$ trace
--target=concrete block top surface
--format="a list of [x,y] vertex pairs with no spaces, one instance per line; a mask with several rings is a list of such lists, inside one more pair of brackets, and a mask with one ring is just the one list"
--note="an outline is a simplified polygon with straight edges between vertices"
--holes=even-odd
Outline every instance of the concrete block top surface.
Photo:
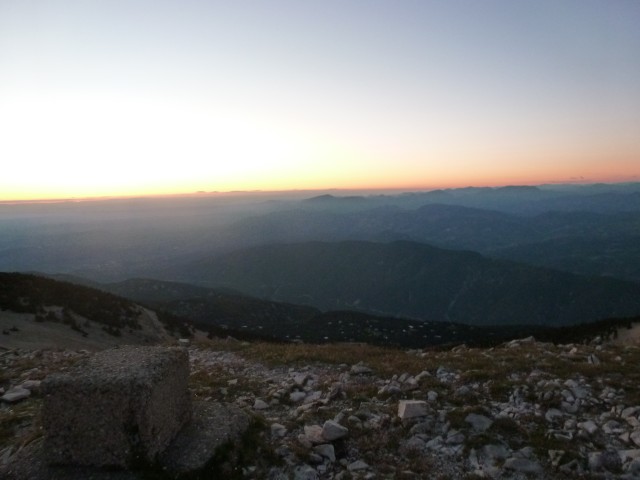
[[44,451],[50,464],[127,467],[139,461],[152,462],[168,445],[178,432],[191,419],[191,405],[188,384],[189,369],[188,352],[181,348],[127,346],[101,352],[64,373],[47,377],[41,384],[44,395],[42,422],[44,433]]
[[87,386],[98,382],[102,385],[114,384],[147,383],[153,383],[162,377],[170,365],[181,364],[188,368],[188,352],[182,348],[124,346],[118,348],[102,351],[64,373],[51,375],[45,379],[42,386],[45,393],[64,385],[72,383],[79,386],[83,385]]

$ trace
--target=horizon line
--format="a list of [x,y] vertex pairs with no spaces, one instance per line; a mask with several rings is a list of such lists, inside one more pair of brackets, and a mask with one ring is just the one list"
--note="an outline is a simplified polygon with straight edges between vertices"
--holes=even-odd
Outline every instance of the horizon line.
[[614,181],[587,181],[582,180],[552,181],[537,183],[508,183],[497,185],[472,185],[449,187],[363,187],[355,188],[335,187],[325,188],[275,189],[271,190],[261,189],[233,190],[214,190],[208,191],[202,190],[186,192],[138,194],[108,195],[85,196],[79,197],[61,197],[22,199],[12,199],[0,200],[0,205],[43,204],[56,203],[70,203],[95,202],[117,200],[157,199],[168,198],[216,196],[251,195],[265,195],[313,193],[343,192],[362,193],[370,194],[388,192],[402,193],[427,192],[442,190],[446,191],[477,188],[487,188],[496,189],[514,187],[578,186],[611,185],[627,185],[640,183],[638,180]]

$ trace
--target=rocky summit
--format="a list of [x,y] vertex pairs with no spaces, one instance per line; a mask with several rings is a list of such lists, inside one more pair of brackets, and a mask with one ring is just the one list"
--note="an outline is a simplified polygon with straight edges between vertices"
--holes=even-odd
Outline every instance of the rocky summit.
[[[354,344],[317,345],[250,343],[218,339],[188,346],[190,369],[188,389],[194,403],[244,411],[251,420],[201,468],[202,478],[292,479],[297,480],[330,479],[530,479],[625,479],[640,478],[640,348],[594,341],[590,344],[553,345],[528,338],[485,350],[459,346],[451,349],[402,351]],[[19,465],[35,453],[42,442],[42,395],[39,382],[51,374],[72,371],[77,361],[96,355],[90,351],[13,350],[0,353],[2,392],[0,443],[0,478],[21,479]],[[136,470],[105,471],[99,478],[148,478],[151,471],[159,478],[180,478],[148,465]]]

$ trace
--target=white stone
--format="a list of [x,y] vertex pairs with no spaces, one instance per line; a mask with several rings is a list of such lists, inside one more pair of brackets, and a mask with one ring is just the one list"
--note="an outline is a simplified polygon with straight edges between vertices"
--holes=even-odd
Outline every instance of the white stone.
[[590,420],[589,420],[584,422],[578,423],[578,427],[584,430],[588,433],[591,434],[595,433],[598,429],[598,426],[594,422]]
[[425,447],[431,450],[438,450],[442,447],[443,441],[443,440],[441,436],[437,436],[425,443]]
[[318,454],[327,459],[332,463],[336,461],[335,450],[332,444],[321,444],[313,447],[313,451]]
[[322,428],[322,438],[325,440],[330,442],[344,437],[348,435],[349,431],[347,428],[332,420],[327,420],[324,424]]
[[256,410],[264,410],[269,408],[269,406],[267,403],[260,399],[256,399],[254,402],[253,408]]
[[27,380],[21,384],[20,387],[27,390],[32,391],[32,392],[38,390],[40,387],[41,381],[39,380]]
[[273,423],[270,428],[271,430],[271,435],[274,437],[279,437],[281,438],[285,436],[287,432],[287,428],[283,425],[278,423]]
[[291,402],[296,403],[302,402],[306,397],[306,393],[304,392],[296,391],[290,393],[289,398]]
[[311,425],[309,426],[304,426],[304,435],[308,441],[314,444],[321,444],[326,442],[322,436],[323,430],[322,426],[316,425]]
[[571,387],[570,389],[576,399],[584,399],[588,397],[588,390],[584,388],[579,386],[574,386],[576,387]]
[[619,450],[618,453],[623,463],[625,463],[630,460],[633,460],[640,459],[640,449],[631,449],[629,450]]
[[414,418],[417,417],[426,416],[428,412],[427,409],[427,404],[425,401],[415,400],[401,400],[398,405],[398,416],[402,419]]
[[295,468],[294,473],[294,480],[318,480],[319,476],[318,472],[312,467],[308,465],[303,465]]
[[304,385],[307,381],[309,377],[309,375],[305,373],[299,373],[295,375],[293,379],[295,384],[299,386],[304,386]]
[[30,390],[25,389],[20,387],[15,387],[8,390],[0,399],[1,400],[8,403],[14,403],[22,400],[28,398],[31,394]]
[[373,371],[372,369],[366,366],[361,362],[357,364],[356,364],[351,367],[351,373],[358,375],[367,375],[372,373]]
[[566,390],[562,390],[561,394],[567,402],[572,403],[575,401],[575,397],[573,395],[570,390],[564,389]]
[[624,432],[624,428],[622,428],[621,424],[615,420],[609,420],[602,425],[602,430],[607,434],[619,434]]
[[361,460],[358,460],[353,462],[348,465],[348,470],[351,471],[356,471],[365,470],[369,468],[369,465],[365,462]]
[[562,418],[563,414],[560,410],[554,408],[550,408],[545,414],[545,418],[547,422],[553,422],[554,420]]
[[308,394],[307,394],[304,400],[305,405],[306,404],[316,402],[321,399],[322,395],[322,391],[314,391]]
[[472,413],[465,418],[465,422],[469,423],[475,431],[479,432],[483,432],[487,430],[494,422],[486,416]]

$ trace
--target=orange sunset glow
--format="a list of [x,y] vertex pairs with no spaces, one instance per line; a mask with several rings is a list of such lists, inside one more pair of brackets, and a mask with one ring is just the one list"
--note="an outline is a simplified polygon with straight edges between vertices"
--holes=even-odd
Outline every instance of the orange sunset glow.
[[319,4],[276,2],[282,9],[256,2],[244,5],[192,2],[176,5],[139,2],[130,5],[62,3],[53,6],[46,2],[4,2],[0,7],[0,160],[0,201],[16,200],[193,193],[197,191],[324,189],[428,189],[466,186],[584,182],[640,182],[640,35],[637,28],[640,10],[635,2],[535,2],[527,3],[428,2]]

